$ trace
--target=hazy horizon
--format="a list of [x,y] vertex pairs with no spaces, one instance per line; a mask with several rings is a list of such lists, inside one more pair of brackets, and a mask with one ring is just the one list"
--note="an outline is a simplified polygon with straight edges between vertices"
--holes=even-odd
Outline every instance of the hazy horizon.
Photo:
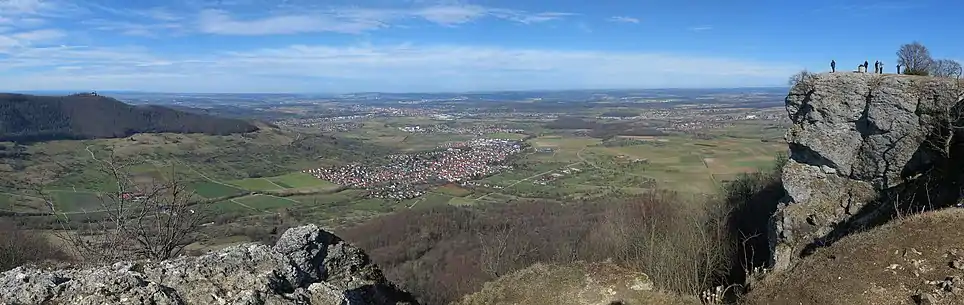
[[[841,70],[848,70],[865,61],[883,61],[888,72],[893,70],[899,45],[917,40],[930,47],[933,57],[964,60],[964,42],[949,38],[964,22],[954,14],[964,9],[964,3],[930,0],[903,2],[868,0],[846,5],[834,0],[778,3],[700,1],[650,2],[615,0],[598,3],[581,1],[435,0],[414,1],[370,0],[347,1],[271,0],[222,1],[218,0],[129,1],[111,0],[0,0],[0,91],[50,90],[60,88],[87,88],[101,90],[168,92],[441,92],[555,90],[578,88],[710,88],[782,86],[789,76],[801,70],[826,71],[833,59]],[[944,20],[942,24],[912,20]],[[881,22],[895,19],[907,22]]]

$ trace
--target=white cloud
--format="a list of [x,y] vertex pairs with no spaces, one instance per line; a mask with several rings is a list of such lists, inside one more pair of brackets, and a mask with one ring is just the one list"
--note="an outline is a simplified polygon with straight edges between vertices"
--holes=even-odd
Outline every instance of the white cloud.
[[54,29],[43,29],[17,33],[10,36],[21,41],[30,42],[44,42],[56,40],[64,37],[67,35],[62,31]]
[[155,20],[164,21],[178,21],[183,19],[182,17],[175,13],[163,8],[153,8],[142,12],[144,16],[151,18]]
[[385,26],[380,22],[372,20],[344,20],[327,16],[293,15],[276,16],[258,19],[243,20],[233,19],[226,11],[209,9],[202,12],[199,19],[199,30],[205,33],[229,35],[262,35],[319,32],[358,33]]
[[445,25],[462,24],[482,17],[490,13],[488,9],[480,6],[472,5],[464,5],[460,6],[437,6],[429,7],[409,12],[399,11],[398,13],[402,15],[406,14],[410,14],[421,17],[429,21]]
[[103,19],[91,19],[82,23],[90,26],[89,29],[101,31],[107,31],[124,35],[148,37],[159,37],[163,35],[175,35],[185,33],[187,30],[181,22],[166,22],[140,23],[125,21],[119,21]]
[[36,14],[46,10],[52,6],[51,2],[39,0],[0,0],[0,12],[10,15],[23,14]]
[[45,20],[39,17],[46,17],[57,8],[54,4],[54,2],[38,0],[0,0],[0,25],[7,25],[19,27],[32,27],[39,26],[45,23]]
[[610,18],[609,17],[609,21],[615,22],[630,23],[638,24],[640,22],[639,19],[631,17],[621,16],[614,16]]
[[54,29],[47,29],[15,32],[11,32],[9,29],[5,32],[0,30],[0,54],[8,52],[13,48],[23,48],[32,46],[38,44],[55,42],[65,37],[67,35],[63,31]]
[[711,26],[695,26],[697,27],[693,27],[689,28],[690,31],[699,32],[704,31],[708,31],[713,29],[713,27]]
[[[101,90],[115,89],[211,92],[295,91],[334,92],[357,91],[442,91],[524,89],[698,87],[715,87],[782,84],[786,76],[800,69],[796,66],[721,58],[696,57],[681,55],[645,53],[592,51],[563,51],[475,46],[367,46],[345,47],[295,45],[297,46],[186,56],[157,56],[142,48],[38,48],[23,52],[10,53],[9,58],[0,58],[0,69],[29,69],[30,73],[0,73],[0,90],[97,88]],[[54,67],[84,67],[64,70]]]
[[200,32],[212,34],[235,35],[262,35],[322,32],[359,33],[395,26],[406,20],[422,20],[445,26],[453,26],[467,23],[487,17],[528,24],[552,21],[575,15],[570,13],[552,12],[529,13],[524,11],[496,8],[465,4],[438,5],[404,9],[348,8],[336,8],[324,10],[299,10],[288,9],[280,13],[275,11],[272,15],[241,18],[229,11],[218,9],[206,9],[200,13],[198,23]]

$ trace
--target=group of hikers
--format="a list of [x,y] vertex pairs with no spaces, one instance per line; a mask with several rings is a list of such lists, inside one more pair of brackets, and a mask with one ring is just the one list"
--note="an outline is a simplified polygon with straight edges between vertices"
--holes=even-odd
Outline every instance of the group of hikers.
[[[874,74],[883,74],[884,64],[879,61],[875,61],[875,69]],[[864,63],[858,66],[857,72],[863,73],[867,73],[869,65],[868,61],[865,61]],[[836,69],[836,63],[833,59],[830,64],[831,68],[831,73],[834,73]],[[900,74],[902,64],[896,65],[897,69],[897,74]]]

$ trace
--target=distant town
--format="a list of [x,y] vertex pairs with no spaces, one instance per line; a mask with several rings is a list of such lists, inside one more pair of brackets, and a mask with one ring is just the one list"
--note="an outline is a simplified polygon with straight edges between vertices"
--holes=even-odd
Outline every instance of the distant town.
[[387,164],[375,166],[359,164],[351,164],[339,167],[310,169],[303,171],[319,178],[344,186],[367,189],[372,197],[400,200],[413,198],[423,195],[426,187],[446,183],[458,183],[480,178],[510,169],[506,164],[509,158],[522,152],[525,147],[523,142],[505,139],[477,139],[469,141],[452,143],[433,151],[408,154],[391,155]]

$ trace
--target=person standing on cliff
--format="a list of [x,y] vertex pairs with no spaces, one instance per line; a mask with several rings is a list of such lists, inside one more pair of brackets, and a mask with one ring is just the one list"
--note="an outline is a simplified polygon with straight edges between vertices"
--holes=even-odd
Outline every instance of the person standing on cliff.
[[901,64],[898,64],[897,67],[897,73],[898,75],[901,74]]
[[869,64],[868,61],[865,61],[863,65],[864,69],[863,69],[864,71],[862,72],[867,73],[869,68]]
[[831,68],[831,73],[835,73],[835,68],[836,64],[834,60],[832,60],[830,64]]

